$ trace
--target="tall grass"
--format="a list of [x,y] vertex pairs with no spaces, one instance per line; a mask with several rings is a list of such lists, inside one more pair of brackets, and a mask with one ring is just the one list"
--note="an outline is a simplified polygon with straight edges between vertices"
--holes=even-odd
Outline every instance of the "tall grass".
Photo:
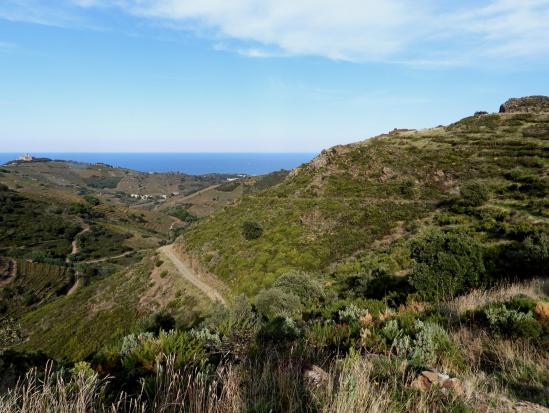
[[328,370],[326,378],[318,387],[304,387],[298,363],[292,363],[291,359],[269,361],[263,365],[256,364],[240,365],[227,364],[220,367],[210,376],[198,371],[179,371],[174,368],[174,357],[167,357],[162,365],[158,366],[153,387],[143,384],[140,392],[134,396],[122,392],[114,395],[109,393],[110,378],[101,378],[95,373],[78,372],[65,380],[62,375],[54,371],[50,363],[42,373],[33,368],[13,389],[0,397],[0,413],[86,413],[90,412],[157,413],[187,412],[191,413],[292,412],[346,413],[365,412],[384,413],[401,411],[421,413],[482,410],[488,412],[512,411],[511,407],[487,397],[478,397],[486,392],[480,381],[463,396],[442,392],[436,388],[423,392],[413,390],[408,386],[413,378],[400,360],[385,360],[382,367],[373,359],[361,357],[353,357],[334,363]]
[[217,371],[213,379],[197,371],[188,372],[176,370],[174,357],[168,357],[162,366],[158,366],[152,392],[147,390],[144,382],[139,394],[131,395],[121,392],[114,396],[108,394],[108,389],[110,382],[109,378],[100,378],[97,373],[78,372],[65,379],[65,375],[53,370],[52,364],[48,364],[43,372],[33,369],[12,389],[0,397],[0,413],[87,413],[91,412],[158,413],[184,412],[195,413],[232,413],[241,412],[242,402],[240,398],[238,378],[231,367],[221,368]]

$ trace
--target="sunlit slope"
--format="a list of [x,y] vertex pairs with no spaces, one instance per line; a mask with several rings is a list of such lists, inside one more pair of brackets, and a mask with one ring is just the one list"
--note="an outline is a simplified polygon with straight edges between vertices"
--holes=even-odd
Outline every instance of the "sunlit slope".
[[[466,118],[449,126],[417,131],[399,130],[354,144],[328,149],[310,163],[296,170],[281,184],[258,193],[246,196],[235,206],[227,208],[195,226],[178,240],[188,252],[200,261],[204,268],[222,278],[237,292],[253,293],[289,269],[328,273],[349,260],[359,260],[371,251],[409,236],[436,221],[445,213],[445,202],[458,196],[464,184],[477,181],[489,188],[490,196],[485,208],[513,209],[525,215],[520,219],[547,222],[548,157],[549,153],[549,113],[520,113],[484,114]],[[256,222],[264,231],[258,239],[247,240],[242,234],[242,224],[246,221]],[[408,264],[405,256],[395,269],[405,272]]]

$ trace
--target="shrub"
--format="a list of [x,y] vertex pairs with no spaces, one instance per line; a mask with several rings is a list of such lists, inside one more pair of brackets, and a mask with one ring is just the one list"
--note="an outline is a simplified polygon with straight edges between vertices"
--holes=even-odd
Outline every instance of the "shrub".
[[472,181],[463,185],[460,190],[461,197],[461,201],[462,205],[472,207],[476,207],[481,205],[488,200],[489,196],[489,192],[486,186],[482,183],[478,181]]
[[221,347],[221,338],[219,334],[215,332],[211,332],[208,328],[203,328],[199,330],[192,329],[189,334],[196,339],[201,343],[203,347],[210,349],[215,349]]
[[368,315],[369,311],[365,309],[359,307],[354,304],[351,304],[346,307],[338,312],[338,317],[340,321],[345,322],[354,322],[359,320],[359,319]]
[[220,191],[227,192],[231,192],[238,188],[241,185],[239,181],[237,179],[236,181],[232,181],[224,183],[218,186],[216,189]]
[[84,195],[84,199],[89,205],[96,206],[101,204],[101,203],[100,199],[94,196],[90,195],[86,195],[85,197]]
[[126,336],[122,339],[120,347],[119,354],[123,356],[128,354],[140,345],[140,343],[150,339],[154,338],[153,333],[149,332],[146,332],[138,334],[131,334]]
[[177,206],[177,207],[169,211],[168,214],[177,218],[184,222],[190,223],[195,222],[199,219],[199,218],[192,214],[185,208],[181,206]]
[[499,304],[486,307],[482,311],[490,331],[496,334],[514,337],[533,338],[539,337],[543,331],[541,324],[534,318],[531,312],[525,313],[510,309],[504,304]]
[[531,265],[542,270],[548,268],[549,264],[549,234],[545,232],[540,233],[535,233],[527,237],[523,242],[523,248],[527,259]]
[[161,331],[170,331],[174,329],[176,324],[175,319],[172,315],[164,311],[160,311],[152,316],[149,320],[145,322],[145,330],[152,333],[157,334]]
[[264,340],[269,340],[277,342],[282,341],[290,341],[295,339],[300,336],[300,331],[295,322],[292,318],[282,316],[278,316],[265,324],[259,333],[260,338]]
[[273,283],[273,287],[283,290],[283,291],[297,295],[303,302],[308,301],[316,301],[324,297],[325,293],[322,285],[310,275],[307,273],[296,271],[286,273],[281,276]]
[[410,334],[405,334],[404,330],[399,327],[399,323],[395,318],[387,322],[382,330],[383,336],[391,343],[391,347],[395,350],[398,355],[407,358],[412,366],[420,367],[433,365],[439,357],[446,353],[451,349],[452,345],[448,334],[439,324],[431,322],[423,322],[416,319],[413,330]]
[[414,180],[410,179],[405,181],[401,183],[399,189],[401,194],[406,197],[413,197],[417,191],[416,186],[416,184]]
[[257,223],[252,221],[247,221],[242,224],[241,229],[242,227],[242,234],[245,239],[249,241],[254,240],[258,238],[263,234],[263,230],[261,226]]
[[517,294],[510,299],[506,304],[509,309],[514,310],[525,313],[527,313],[534,310],[536,306],[536,301],[524,294]]
[[296,294],[277,288],[271,288],[269,289],[260,291],[255,300],[255,305],[259,313],[267,319],[273,319],[276,317],[283,316],[295,318],[301,317],[302,305],[300,298]]
[[410,282],[423,298],[434,301],[453,297],[464,292],[469,288],[478,287],[482,282],[485,271],[482,247],[480,243],[468,236],[448,233],[438,233],[434,232],[421,239],[412,242],[411,249],[411,254],[417,265],[410,278]]

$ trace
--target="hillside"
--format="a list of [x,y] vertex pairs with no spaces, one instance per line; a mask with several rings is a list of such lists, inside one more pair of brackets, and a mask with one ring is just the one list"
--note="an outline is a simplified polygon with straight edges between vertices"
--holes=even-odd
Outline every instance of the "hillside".
[[333,413],[352,412],[546,412],[549,405],[549,299],[547,279],[549,257],[549,97],[530,97],[507,101],[498,113],[479,112],[453,124],[425,130],[398,130],[354,144],[331,148],[298,169],[212,185],[188,195],[178,195],[137,212],[101,195],[72,195],[70,200],[45,191],[18,191],[1,185],[0,282],[0,387],[12,387],[28,368],[39,366],[13,393],[0,394],[0,402],[16,413],[31,400],[41,412],[61,400],[67,410],[140,412],[177,411]]
[[142,207],[151,207],[161,204],[165,199],[180,195],[184,196],[211,186],[220,184],[237,175],[213,174],[198,176],[176,173],[146,173],[115,167],[101,163],[91,164],[42,158],[31,161],[16,161],[10,162],[0,168],[0,181],[14,189],[30,193],[40,193],[46,196],[51,193],[66,197],[88,195],[88,194],[99,195],[116,203],[127,206]]
[[[346,275],[381,270],[394,275],[405,275],[412,269],[408,241],[433,228],[468,234],[494,248],[519,242],[532,228],[547,228],[549,221],[547,193],[549,189],[549,113],[546,106],[522,99],[519,106],[510,102],[514,109],[492,114],[480,113],[447,126],[423,130],[398,130],[357,143],[328,149],[308,164],[294,171],[279,185],[257,193],[245,195],[235,207],[229,207],[196,225],[177,242],[209,271],[226,281],[234,291],[252,294],[269,285],[280,275],[292,269],[325,274],[337,283]],[[247,220],[257,224],[263,229],[260,237],[250,240],[243,236],[242,226]],[[466,205],[476,184],[487,196],[477,205]]]
[[[226,175],[189,176],[178,174],[145,174],[98,164],[94,165],[40,159],[32,162],[13,162],[0,169],[0,326],[12,319],[17,322],[25,339],[18,348],[28,351],[44,351],[51,356],[74,359],[88,356],[102,346],[137,328],[140,322],[168,308],[180,325],[191,325],[212,309],[212,304],[204,293],[183,277],[172,262],[159,248],[198,220],[237,200],[246,192],[253,192],[278,182],[287,172],[228,180]],[[160,195],[184,188],[184,192],[163,198],[144,200],[131,198],[132,183],[139,182],[139,192]],[[99,187],[114,181],[120,179],[115,187]]]

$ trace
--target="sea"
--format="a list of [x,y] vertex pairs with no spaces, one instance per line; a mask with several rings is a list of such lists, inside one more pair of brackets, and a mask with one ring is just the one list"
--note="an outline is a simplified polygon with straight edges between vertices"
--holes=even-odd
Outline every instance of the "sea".
[[[214,173],[260,175],[284,169],[289,170],[294,168],[313,159],[318,154],[314,153],[30,153],[35,157],[43,157],[58,160],[66,160],[87,163],[104,163],[112,166],[126,168],[143,172],[178,172],[195,175]],[[22,153],[0,153],[0,165],[20,157]]]

